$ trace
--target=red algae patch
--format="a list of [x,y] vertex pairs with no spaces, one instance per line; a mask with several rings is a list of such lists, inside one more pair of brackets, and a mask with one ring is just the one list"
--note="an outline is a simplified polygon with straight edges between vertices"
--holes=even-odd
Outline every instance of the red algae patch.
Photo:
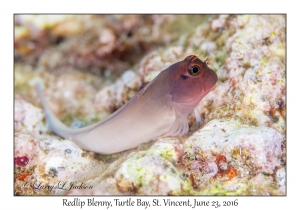
[[27,165],[29,161],[28,157],[25,156],[19,157],[20,156],[14,158],[14,160],[15,164],[19,166],[26,166]]
[[218,154],[216,156],[215,164],[216,163],[218,167],[218,170],[217,174],[212,178],[223,177],[228,177],[230,181],[231,180],[238,175],[238,173],[236,169],[231,165],[226,166],[224,170],[224,166],[221,164],[227,164],[227,161],[225,156]]

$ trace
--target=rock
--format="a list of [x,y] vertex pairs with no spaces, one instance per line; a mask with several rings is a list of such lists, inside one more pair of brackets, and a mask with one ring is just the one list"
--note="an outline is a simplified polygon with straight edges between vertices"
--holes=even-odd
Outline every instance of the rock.
[[161,195],[180,194],[188,188],[188,183],[180,178],[180,173],[176,166],[183,153],[182,146],[176,139],[164,139],[157,142],[146,151],[138,152],[121,164],[114,177],[117,181],[118,190],[124,193],[129,192],[133,192],[139,195]]
[[283,136],[274,129],[266,127],[262,127],[246,126],[237,121],[216,120],[212,120],[203,128],[195,133],[185,141],[184,146],[187,152],[195,152],[196,149],[201,153],[203,153],[207,156],[214,156],[214,154],[221,154],[226,157],[227,161],[231,162],[239,156],[241,163],[237,163],[242,165],[245,160],[249,161],[256,173],[264,172],[265,173],[272,174],[276,167],[280,166],[280,159],[282,154],[281,147],[283,140]]
[[16,95],[15,98],[15,112],[14,119],[15,131],[17,132],[21,132],[19,131],[30,133],[37,136],[41,132],[48,130],[42,122],[43,117],[44,119],[44,115],[41,109],[34,106],[29,102],[23,99],[20,95]]
[[[21,167],[16,166],[15,173],[16,180],[15,185],[15,190],[17,194],[22,195],[25,193],[36,195],[51,194],[59,194],[74,188],[75,184],[79,186],[82,182],[84,186],[92,186],[94,181],[98,177],[94,177],[98,172],[96,171],[102,171],[104,167],[103,163],[97,161],[86,152],[82,150],[71,141],[67,140],[62,141],[46,135],[41,135],[38,139],[28,134],[17,133],[15,137],[15,157],[19,157],[26,156],[28,159],[28,165]],[[26,191],[23,191],[26,184]]]

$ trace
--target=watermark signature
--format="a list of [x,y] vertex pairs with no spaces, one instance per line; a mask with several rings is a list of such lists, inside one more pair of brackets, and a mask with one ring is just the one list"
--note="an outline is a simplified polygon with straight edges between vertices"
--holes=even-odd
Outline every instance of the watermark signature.
[[94,186],[85,184],[82,182],[78,182],[60,181],[55,184],[51,183],[53,184],[42,182],[37,181],[33,183],[24,182],[23,188],[25,188],[27,189],[32,187],[33,188],[37,190],[47,190],[51,192],[52,190],[57,189],[63,190],[66,191],[74,189],[93,189],[93,187]]

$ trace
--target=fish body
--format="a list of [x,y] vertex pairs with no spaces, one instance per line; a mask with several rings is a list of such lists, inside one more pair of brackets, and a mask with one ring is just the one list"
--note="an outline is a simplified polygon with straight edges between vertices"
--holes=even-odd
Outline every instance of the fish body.
[[79,146],[83,149],[96,152],[102,154],[112,154],[133,148],[141,144],[163,136],[184,136],[188,131],[188,123],[187,118],[204,96],[213,89],[218,79],[216,73],[207,66],[207,61],[201,61],[197,56],[189,56],[185,59],[172,65],[163,71],[146,86],[141,90],[128,102],[118,110],[107,118],[102,121],[86,127],[77,129],[71,129],[58,120],[48,107],[40,86],[36,85],[46,114],[46,121],[51,130],[62,137],[71,139]]

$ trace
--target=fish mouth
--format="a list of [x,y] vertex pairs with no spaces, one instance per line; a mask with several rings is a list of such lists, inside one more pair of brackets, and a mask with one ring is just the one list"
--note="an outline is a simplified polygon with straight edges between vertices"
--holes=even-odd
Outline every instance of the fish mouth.
[[216,84],[211,88],[210,87],[209,91],[214,90],[216,88]]

